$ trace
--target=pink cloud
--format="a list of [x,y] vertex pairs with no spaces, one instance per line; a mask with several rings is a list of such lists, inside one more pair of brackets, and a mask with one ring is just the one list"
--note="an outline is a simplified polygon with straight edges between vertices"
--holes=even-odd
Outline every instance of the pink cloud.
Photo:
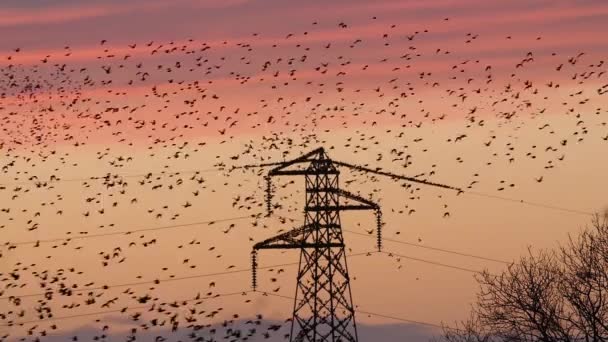
[[133,6],[117,5],[112,6],[104,5],[87,4],[89,5],[74,7],[61,7],[47,8],[36,10],[18,10],[12,9],[0,11],[0,26],[11,26],[37,24],[59,23],[90,18],[112,15],[131,10],[133,10]]
[[[321,43],[345,41],[352,41],[359,39],[380,38],[383,32],[389,33],[391,37],[410,34],[415,30],[420,30],[420,22],[414,22],[400,23],[395,29],[387,29],[387,23],[378,22],[365,25],[354,25],[346,29],[328,29],[312,31],[307,35],[297,34],[286,40],[284,35],[278,36],[264,36],[256,37],[248,36],[217,38],[204,42],[211,47],[226,47],[223,41],[251,43],[257,47],[270,46],[274,44],[291,45],[310,43]],[[489,25],[518,24],[538,24],[540,29],[545,22],[561,19],[581,18],[594,15],[608,15],[608,6],[588,6],[574,8],[556,7],[548,10],[505,13],[500,15],[461,17],[431,27],[430,32],[435,34],[482,30]],[[65,9],[37,14],[15,13],[6,13],[0,17],[0,25],[13,22],[26,23],[33,21],[56,21],[105,15],[136,9],[125,5],[116,7],[84,7],[76,9]],[[86,46],[73,49],[70,56],[65,56],[66,51],[60,49],[31,51],[13,55],[12,61],[4,61],[4,64],[13,63],[21,63],[26,64],[39,63],[46,55],[51,55],[54,62],[59,62],[65,60],[93,60],[102,54],[99,46]],[[148,48],[139,44],[138,49],[131,49],[125,46],[104,46],[114,54],[129,54],[133,56],[149,54],[158,44]],[[410,6],[430,6],[417,3],[384,2],[378,5],[387,7]],[[585,41],[589,38],[600,39],[594,31],[583,32]],[[191,4],[213,6],[213,2],[186,1]],[[163,4],[150,2],[145,6],[150,9],[160,8]],[[194,45],[187,41],[176,41],[174,45]],[[240,4],[244,0],[235,0],[225,4]],[[447,0],[440,2],[452,3],[453,1]]]
[[77,6],[67,7],[67,6],[44,8],[36,10],[29,9],[25,10],[11,9],[0,10],[0,26],[11,26],[37,24],[45,24],[60,23],[91,18],[115,15],[132,12],[137,12],[166,9],[178,5],[188,5],[206,8],[216,8],[233,6],[245,3],[250,0],[174,0],[169,2],[165,1],[154,1],[150,0],[145,2],[126,2],[119,4],[92,4],[90,3]]

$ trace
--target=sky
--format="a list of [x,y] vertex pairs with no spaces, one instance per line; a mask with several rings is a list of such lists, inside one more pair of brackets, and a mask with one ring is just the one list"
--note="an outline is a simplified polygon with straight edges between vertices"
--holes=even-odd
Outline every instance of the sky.
[[[289,160],[322,145],[332,159],[462,188],[459,192],[341,169],[340,182],[345,189],[381,204],[385,253],[372,253],[375,249],[375,218],[371,212],[341,212],[360,341],[375,336],[425,341],[468,317],[478,289],[474,275],[483,270],[497,274],[532,249],[555,248],[589,224],[592,214],[608,210],[605,193],[608,164],[602,160],[608,148],[608,82],[604,28],[608,15],[608,4],[602,1],[483,1],[479,0],[395,1],[208,1],[186,0],[162,1],[8,1],[0,3],[0,120],[0,209],[0,302],[0,336],[9,341],[39,337],[50,341],[98,333],[108,324],[111,340],[123,340],[130,330],[150,320],[164,314],[146,311],[138,322],[120,310],[127,306],[131,314],[142,310],[141,296],[152,296],[147,304],[210,297],[195,305],[200,323],[219,327],[230,318],[239,324],[260,314],[269,326],[290,319],[293,301],[273,295],[294,296],[298,251],[260,251],[259,292],[240,293],[251,290],[250,253],[254,243],[303,224],[304,180],[289,176],[274,179],[273,216],[250,216],[264,213],[265,168],[230,169],[234,166]],[[59,293],[68,286],[79,290],[75,296],[56,295],[44,301],[45,288]],[[179,308],[181,317],[188,317],[186,306]]]

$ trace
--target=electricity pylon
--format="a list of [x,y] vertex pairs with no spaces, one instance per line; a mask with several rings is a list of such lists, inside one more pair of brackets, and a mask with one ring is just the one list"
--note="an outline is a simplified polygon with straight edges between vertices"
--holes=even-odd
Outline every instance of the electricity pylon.
[[[270,171],[267,177],[266,200],[269,215],[272,207],[271,198],[271,176],[305,176],[305,191],[304,225],[300,227],[255,244],[252,251],[253,273],[253,288],[256,288],[257,251],[261,249],[300,249],[300,258],[290,338],[291,342],[303,342],[307,341],[320,342],[358,342],[356,323],[345,251],[345,246],[341,228],[340,212],[346,210],[372,210],[376,212],[377,230],[377,248],[381,251],[381,214],[380,207],[371,201],[341,189],[339,185],[339,172],[335,164],[326,154],[322,147],[293,160],[282,163]],[[293,165],[307,164],[304,168],[290,169]]]

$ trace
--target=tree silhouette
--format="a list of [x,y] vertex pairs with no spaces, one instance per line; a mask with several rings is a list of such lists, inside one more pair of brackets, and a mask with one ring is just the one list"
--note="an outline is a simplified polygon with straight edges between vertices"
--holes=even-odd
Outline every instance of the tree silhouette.
[[518,263],[510,265],[502,274],[494,275],[486,271],[476,278],[480,287],[470,318],[462,322],[455,328],[444,328],[442,340],[449,342],[537,341],[549,342],[556,341],[608,341],[608,215],[597,215],[593,218],[591,227],[586,228],[576,237],[570,236],[567,242],[555,250],[546,250],[538,252],[529,251]]

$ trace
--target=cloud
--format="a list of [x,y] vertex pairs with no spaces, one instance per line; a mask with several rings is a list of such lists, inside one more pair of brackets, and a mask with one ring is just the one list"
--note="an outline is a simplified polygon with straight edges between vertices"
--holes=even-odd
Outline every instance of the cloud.
[[84,6],[65,7],[65,6],[49,8],[29,9],[18,9],[0,10],[0,26],[16,26],[21,25],[44,24],[59,23],[116,14],[130,9],[130,6],[112,6],[104,5],[88,4]]
[[[508,27],[513,33],[534,38],[543,33],[542,26],[559,22],[560,26],[550,31],[560,43],[561,31],[565,34],[577,34],[582,40],[577,39],[574,43],[594,41],[601,41],[595,25],[588,21],[577,23],[579,19],[608,15],[608,6],[587,5],[579,7],[553,6],[546,8],[533,8],[528,10],[517,7],[505,9],[499,13],[465,13],[450,21],[428,26],[438,46],[445,40],[449,40],[459,33],[481,31],[482,39],[500,31],[499,27]],[[392,37],[402,36],[421,29],[420,24],[429,25],[425,12],[415,20],[398,23],[397,27],[389,30],[387,21],[380,21],[363,24],[354,24],[347,29],[341,29],[336,27],[313,30],[307,35],[299,33],[288,39],[284,39],[287,31],[257,37],[227,34],[223,37],[206,37],[202,36],[196,37],[212,47],[226,47],[222,42],[247,42],[259,47],[267,47],[273,44],[288,45],[311,43],[320,43],[374,39],[380,39],[382,33],[387,33]],[[166,3],[150,1],[143,5],[131,3],[125,4],[100,5],[90,4],[85,6],[59,7],[35,10],[0,10],[0,26],[9,25],[61,22],[126,13],[133,11],[158,10],[167,8]],[[94,60],[102,53],[100,47],[95,45],[74,46],[69,57],[64,56],[66,51],[58,49],[27,50],[13,56],[12,62],[3,58],[2,64],[13,63],[37,64],[44,56],[51,55],[56,63],[65,60]],[[247,0],[230,0],[222,5],[214,1],[181,0],[172,4],[187,5],[195,10],[205,7],[209,8],[244,4]],[[403,3],[392,1],[378,3],[378,8],[408,8],[435,9],[427,3],[407,1]],[[146,55],[157,46],[156,44],[149,49],[143,48],[141,42],[139,47],[133,50],[123,46],[104,46],[114,54]],[[459,3],[459,9],[464,5],[474,5],[475,0]],[[509,46],[499,44],[491,47],[497,49],[511,47],[512,42]],[[360,6],[356,4],[348,7],[348,11],[356,11]],[[175,40],[176,45],[189,45],[187,41]],[[452,3],[452,0],[446,0],[441,3]],[[272,11],[280,11],[285,9],[280,8]],[[306,12],[306,6],[301,10]],[[405,13],[406,18],[411,13]]]
[[16,8],[0,10],[0,27],[26,25],[49,24],[62,23],[100,17],[136,12],[140,13],[144,11],[162,10],[179,5],[188,5],[203,8],[222,8],[231,6],[240,5],[247,2],[249,0],[228,0],[224,1],[212,0],[174,0],[170,2],[164,1],[137,1],[106,3],[100,2],[85,2],[74,5],[63,4],[58,6],[52,6],[21,8]]

